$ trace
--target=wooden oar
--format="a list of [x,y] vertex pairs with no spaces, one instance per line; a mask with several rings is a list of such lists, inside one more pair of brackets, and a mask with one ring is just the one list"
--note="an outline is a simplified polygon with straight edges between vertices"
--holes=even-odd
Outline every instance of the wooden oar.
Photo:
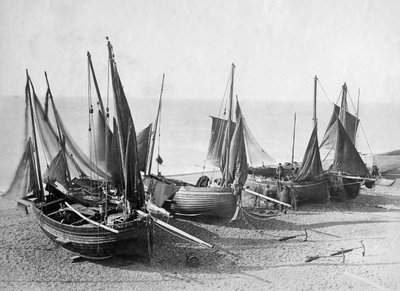
[[118,234],[119,232],[118,230],[111,228],[107,226],[94,221],[88,218],[83,215],[69,204],[68,202],[65,202],[65,204],[68,208],[79,216],[83,219],[92,224],[97,226],[114,233]]
[[152,216],[151,215],[139,210],[135,211],[140,215],[144,217],[146,217],[150,216],[150,217],[155,223],[161,227],[165,228],[192,241],[210,248],[214,248],[212,247],[214,246],[200,239],[181,230],[167,223]]
[[271,201],[275,203],[283,205],[289,207],[291,207],[291,205],[287,203],[283,202],[280,201],[266,196],[258,193],[249,189],[242,189],[246,192],[253,195],[257,196],[266,200]]

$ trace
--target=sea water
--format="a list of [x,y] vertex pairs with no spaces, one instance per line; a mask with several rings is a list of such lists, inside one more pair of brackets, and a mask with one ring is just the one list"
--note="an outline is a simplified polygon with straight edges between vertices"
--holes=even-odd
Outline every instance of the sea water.
[[[203,168],[209,141],[211,125],[210,115],[218,116],[221,106],[221,100],[207,99],[200,100],[190,99],[178,99],[168,98],[163,101],[160,134],[160,145],[156,144],[154,156],[158,155],[158,149],[163,162],[159,167],[159,171],[164,174],[179,174],[191,172],[200,172]],[[302,101],[252,100],[243,98],[240,102],[243,114],[254,136],[265,151],[278,162],[290,161],[292,157],[293,134],[295,129],[294,161],[301,161],[313,128],[312,117],[313,106],[311,101]],[[400,103],[377,103],[361,103],[359,115],[361,121],[361,125],[358,131],[357,148],[363,154],[379,153],[400,148]],[[11,182],[23,150],[25,98],[21,96],[2,96],[0,102],[0,191],[5,191]],[[75,141],[85,152],[89,154],[89,114],[87,97],[56,97],[55,102],[62,119]],[[137,133],[155,119],[158,103],[157,97],[149,98],[131,98],[128,98]],[[332,111],[332,105],[326,100],[317,102],[318,134],[321,141]],[[157,164],[153,163],[154,172],[157,172]],[[294,116],[296,112],[296,125],[294,128]]]

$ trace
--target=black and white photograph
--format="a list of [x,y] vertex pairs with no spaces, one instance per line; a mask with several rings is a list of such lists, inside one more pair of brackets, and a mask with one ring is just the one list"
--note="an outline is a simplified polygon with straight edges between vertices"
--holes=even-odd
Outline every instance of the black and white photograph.
[[400,290],[400,2],[395,0],[105,0],[0,0],[0,290]]

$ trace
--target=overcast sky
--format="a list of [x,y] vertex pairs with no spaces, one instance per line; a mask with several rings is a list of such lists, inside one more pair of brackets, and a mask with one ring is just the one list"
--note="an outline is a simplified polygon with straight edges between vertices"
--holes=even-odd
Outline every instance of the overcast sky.
[[222,98],[232,61],[237,65],[235,87],[241,99],[309,100],[312,89],[313,75],[317,75],[332,101],[338,96],[342,82],[347,81],[351,95],[357,95],[357,89],[361,87],[361,100],[393,102],[400,99],[400,0],[356,0],[252,1],[220,1],[216,0],[182,1],[121,1],[94,0],[90,1],[0,0],[0,95],[24,95],[25,68],[28,68],[38,91],[44,93],[45,85],[43,71],[47,70],[54,94],[65,96],[87,96],[87,70],[86,51],[90,51],[102,90],[107,87],[107,52],[105,36],[109,36],[114,48],[119,71],[128,96],[141,97],[158,96],[162,73],[166,73],[166,85],[168,89],[168,98]]

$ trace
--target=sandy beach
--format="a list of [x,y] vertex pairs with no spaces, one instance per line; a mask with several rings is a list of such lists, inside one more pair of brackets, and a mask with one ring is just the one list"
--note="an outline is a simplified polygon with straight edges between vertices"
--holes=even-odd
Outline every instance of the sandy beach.
[[[0,259],[0,290],[26,289],[57,290],[128,289],[167,290],[175,289],[206,290],[327,290],[347,289],[364,290],[396,290],[400,284],[400,182],[390,187],[377,186],[371,190],[363,189],[360,196],[353,200],[323,204],[301,205],[297,211],[290,210],[285,214],[262,220],[257,220],[250,217],[236,222],[170,219],[170,223],[214,245],[215,250],[202,247],[173,236],[155,227],[154,253],[150,261],[137,258],[114,258],[103,261],[90,261],[84,260],[73,262],[71,254],[52,243],[39,228],[32,213],[27,216],[24,211],[17,210],[15,202],[1,199],[0,204],[0,226],[1,230]],[[342,249],[358,248],[346,254],[344,263],[342,256],[323,257],[311,262],[304,262],[307,256],[325,256]],[[189,267],[185,256],[192,252],[200,261],[199,267]],[[304,235],[282,242],[278,238],[304,234],[304,227],[308,230],[308,240],[304,242]],[[365,257],[362,256],[361,241],[365,244]],[[251,203],[251,197],[245,197],[245,201]],[[377,207],[384,204],[388,209]]]

